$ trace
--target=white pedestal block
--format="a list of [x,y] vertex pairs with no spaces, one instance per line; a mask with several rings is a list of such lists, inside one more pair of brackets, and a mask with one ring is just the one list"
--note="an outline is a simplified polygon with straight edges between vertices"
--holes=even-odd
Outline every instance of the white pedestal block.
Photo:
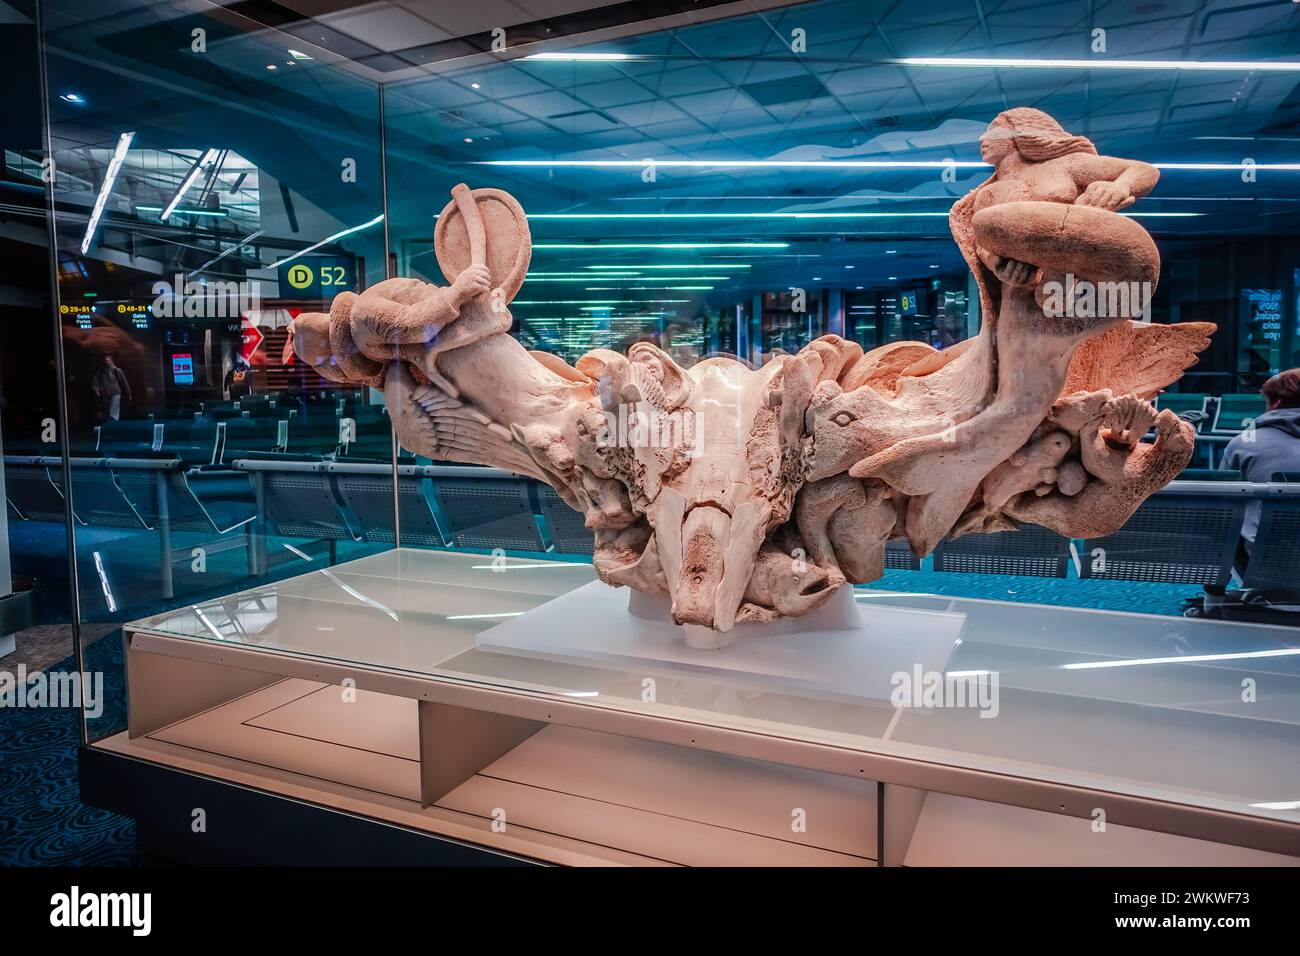
[[689,647],[682,627],[668,620],[666,598],[658,614],[653,603],[639,596],[631,610],[626,592],[594,581],[477,635],[478,649],[570,663],[662,670],[785,689],[848,697],[889,700],[895,672],[943,671],[960,637],[966,615],[958,613],[856,605],[851,588],[844,588],[828,605],[812,615],[765,624],[736,624],[736,639],[726,647],[706,650]]

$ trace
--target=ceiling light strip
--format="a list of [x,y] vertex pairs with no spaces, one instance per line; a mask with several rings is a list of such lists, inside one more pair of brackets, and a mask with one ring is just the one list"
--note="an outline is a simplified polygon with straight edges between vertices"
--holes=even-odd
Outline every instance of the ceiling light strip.
[[179,205],[185,194],[192,186],[202,172],[217,159],[219,152],[215,147],[206,150],[195,162],[180,184],[176,192],[160,214],[160,220],[166,222]]
[[[489,160],[473,164],[519,168],[575,168],[592,169],[643,168],[649,165],[663,168],[728,169],[763,168],[768,169],[890,169],[903,170],[946,169],[993,169],[991,165],[983,162],[946,160],[928,161],[823,160],[819,161],[750,160]],[[1192,171],[1239,171],[1247,169],[1269,171],[1300,171],[1300,163],[1212,163],[1156,162],[1149,164],[1161,170]],[[904,199],[919,199],[924,197],[881,197],[897,201]],[[552,218],[573,214],[540,214]],[[539,214],[531,214],[528,218],[539,218]]]
[[970,68],[1011,68],[1087,70],[1100,69],[1116,70],[1215,71],[1240,72],[1268,71],[1273,72],[1300,72],[1300,62],[1276,61],[1115,60],[1097,59],[988,58],[956,57],[905,57],[892,61],[901,65]]
[[287,257],[269,265],[266,269],[275,269],[321,247],[351,234],[371,227],[384,220],[384,214],[380,215],[365,223],[345,229]]
[[121,133],[108,167],[89,220],[80,248],[82,255],[87,254],[117,177],[124,162],[135,132]]
[[542,52],[526,55],[521,59],[535,61],[574,62],[597,62],[626,61],[634,58],[632,54],[613,52]]
[[688,249],[741,248],[784,249],[789,247],[789,242],[662,242],[658,243],[533,243],[533,249],[568,250],[650,249]]

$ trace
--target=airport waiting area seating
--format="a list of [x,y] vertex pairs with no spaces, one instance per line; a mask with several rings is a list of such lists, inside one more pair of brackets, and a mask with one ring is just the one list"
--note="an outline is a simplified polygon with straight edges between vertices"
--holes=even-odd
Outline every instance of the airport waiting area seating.
[[548,485],[538,484],[537,497],[541,513],[550,532],[555,549],[560,552],[578,554],[589,554],[594,552],[594,533],[585,527],[583,516],[568,506],[554,489]]
[[1045,528],[1031,525],[1012,531],[967,534],[941,543],[934,551],[934,570],[939,571],[1007,574],[1067,578],[1070,555],[1070,540]]
[[1111,535],[1084,541],[1080,565],[1080,577],[1223,586],[1228,583],[1249,497],[1251,485],[1192,480],[1173,483],[1143,503],[1121,529]]
[[[220,404],[174,419],[106,422],[74,444],[67,468],[77,524],[155,533],[164,597],[172,596],[172,565],[189,557],[191,547],[173,548],[174,532],[199,532],[208,551],[245,549],[249,574],[265,574],[270,564],[325,547],[334,561],[339,542],[403,545],[487,551],[591,555],[595,535],[551,486],[501,470],[474,466],[423,463],[402,450],[394,465],[392,435],[384,408],[365,404],[360,392],[326,403],[277,406],[274,400]],[[1247,587],[1300,587],[1300,475],[1279,475],[1268,485],[1243,482],[1238,472],[1190,467],[1173,483],[1146,501],[1119,531],[1101,538],[1072,541],[1040,526],[942,541],[928,565],[914,555],[904,539],[889,541],[884,562],[891,569],[1064,578],[1082,578],[1224,586],[1231,581],[1244,514],[1254,504],[1261,509],[1260,531],[1247,565],[1235,569]],[[5,455],[5,486],[11,518],[62,523],[65,513],[65,468],[55,446],[21,447]],[[1258,411],[1258,396],[1225,396],[1216,425]],[[1204,396],[1159,396],[1164,401],[1205,409]]]
[[[1289,495],[1276,495],[1262,498],[1260,504],[1260,519],[1254,544],[1250,549],[1249,559],[1242,576],[1243,587],[1264,590],[1300,590],[1300,498]],[[1273,485],[1300,487],[1300,473],[1276,473],[1271,476]]]
[[1224,450],[1230,440],[1252,426],[1255,419],[1267,410],[1261,393],[1231,393],[1220,396],[1173,392],[1159,394],[1154,401],[1158,409],[1169,409],[1194,425],[1197,435],[1194,463],[1199,467],[1213,468],[1222,461]]
[[1262,394],[1257,393],[1227,394],[1220,397],[1217,403],[1210,430],[1212,433],[1234,435],[1240,433],[1252,424],[1255,419],[1267,410]]
[[1201,393],[1166,392],[1157,396],[1155,400],[1156,407],[1161,410],[1169,409],[1181,417],[1189,413],[1194,413],[1208,417],[1211,410],[1209,406],[1213,398]]

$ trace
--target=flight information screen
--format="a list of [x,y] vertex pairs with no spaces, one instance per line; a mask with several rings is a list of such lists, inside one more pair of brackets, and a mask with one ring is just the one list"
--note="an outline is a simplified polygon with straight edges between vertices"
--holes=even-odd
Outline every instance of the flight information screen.
[[174,383],[180,385],[189,385],[194,383],[193,357],[191,353],[173,353],[172,358],[172,373]]

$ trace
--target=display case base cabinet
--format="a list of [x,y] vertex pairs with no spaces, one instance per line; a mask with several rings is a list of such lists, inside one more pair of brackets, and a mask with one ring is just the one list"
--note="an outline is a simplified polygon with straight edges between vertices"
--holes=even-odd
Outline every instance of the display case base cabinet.
[[[1295,857],[1118,825],[1098,834],[1088,819],[942,794],[839,772],[763,759],[739,744],[752,735],[723,735],[704,744],[708,729],[670,719],[656,721],[654,734],[629,734],[608,710],[530,703],[526,713],[509,713],[509,692],[484,693],[496,710],[464,706],[434,697],[455,685],[369,671],[343,677],[338,666],[249,650],[217,648],[153,635],[127,635],[128,730],[82,749],[83,800],[136,818],[143,853],[162,859],[200,863],[386,864],[743,865],[853,866],[987,864],[1294,864]],[[611,730],[571,725],[575,714],[603,716]]]

